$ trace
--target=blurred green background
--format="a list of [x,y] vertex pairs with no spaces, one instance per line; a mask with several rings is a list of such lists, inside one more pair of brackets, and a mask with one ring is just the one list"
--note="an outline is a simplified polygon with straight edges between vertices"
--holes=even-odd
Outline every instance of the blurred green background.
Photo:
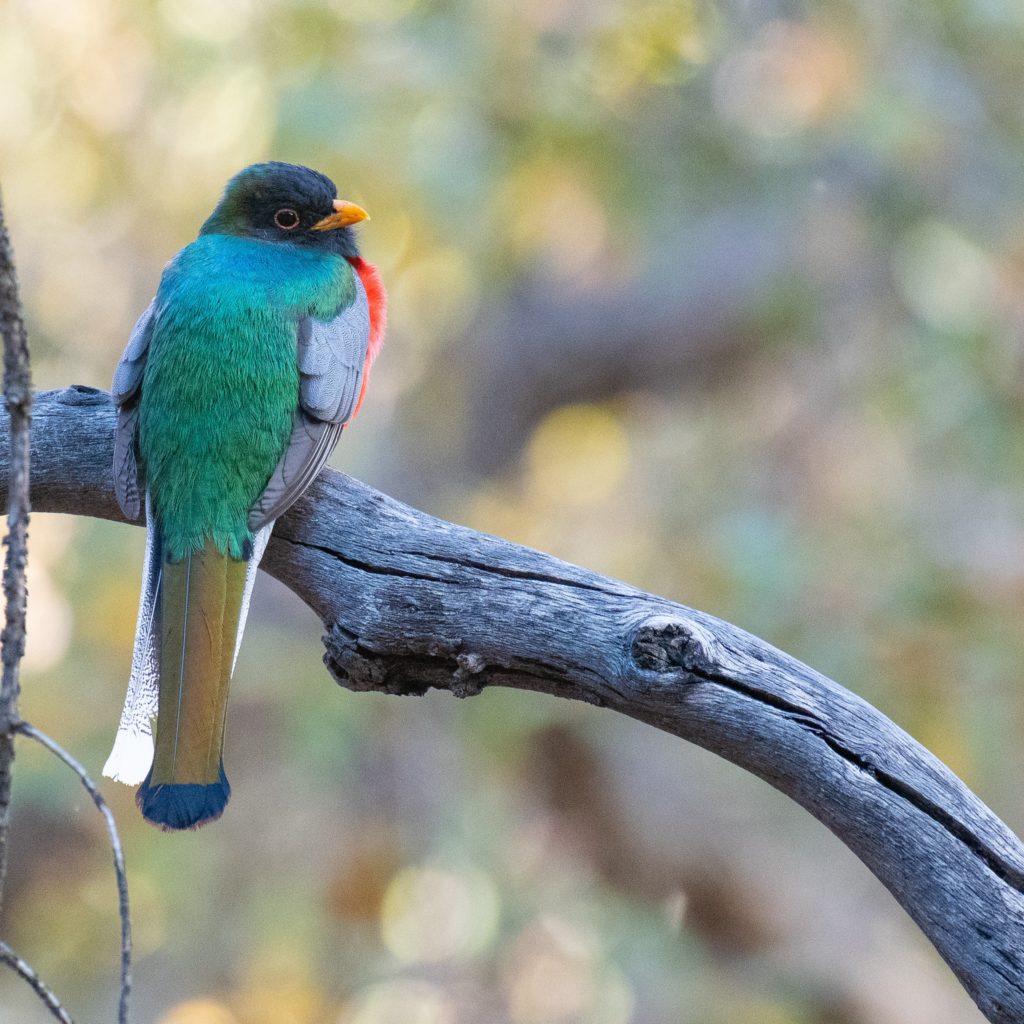
[[[16,243],[39,388],[108,384],[115,361],[166,260],[192,237],[233,171],[268,156],[317,166],[373,214],[362,244],[391,287],[391,330],[365,409],[333,464],[425,510],[532,545],[737,622],[853,688],[931,747],[1018,831],[1024,826],[1021,690],[1024,535],[1022,288],[1024,281],[1024,8],[1015,0],[773,2],[673,0],[0,0],[0,180]],[[401,700],[339,691],[320,665],[319,622],[278,584],[262,579],[235,679],[226,756],[235,796],[224,820],[196,834],[165,836],[142,824],[128,789],[104,782],[125,836],[137,941],[135,1021],[173,1024],[967,1024],[981,1017],[896,903],[825,829],[762,783],[675,739],[607,713],[521,692]],[[142,531],[105,523],[37,515],[31,531],[30,634],[22,712],[99,773],[115,731],[131,655]],[[84,1021],[111,1021],[116,993],[117,905],[102,824],[73,777],[31,747],[19,747],[5,933]],[[18,980],[0,973],[0,1020],[29,1024],[48,1019]]]

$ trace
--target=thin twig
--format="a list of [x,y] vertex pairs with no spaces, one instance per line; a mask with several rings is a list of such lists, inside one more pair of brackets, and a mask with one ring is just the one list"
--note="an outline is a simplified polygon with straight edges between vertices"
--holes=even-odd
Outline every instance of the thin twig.
[[5,404],[10,418],[10,447],[7,549],[3,575],[3,589],[5,597],[5,620],[0,640],[2,675],[0,679],[0,907],[2,911],[10,816],[11,774],[14,755],[13,731],[18,720],[19,672],[25,646],[27,537],[30,506],[29,495],[30,433],[32,397],[27,336],[22,315],[12,247],[0,201],[0,335],[3,341],[4,387]]
[[[27,335],[22,314],[13,250],[0,201],[0,334],[3,344],[3,387],[6,410],[10,418],[9,449],[8,535],[3,539],[7,549],[3,573],[5,608],[4,624],[0,639],[0,660],[3,669],[0,678],[0,907],[2,911],[10,821],[11,780],[14,755],[14,733],[22,727],[19,717],[20,667],[25,648],[27,599],[26,574],[28,552],[27,535],[30,513],[30,439],[32,398],[30,364]],[[50,988],[44,984],[31,966],[0,940],[0,959],[27,981],[54,1017],[63,1024],[73,1024],[72,1019]],[[123,858],[119,865],[119,887],[123,869]],[[117,844],[115,863],[120,858]]]
[[74,1024],[73,1020],[67,1012],[51,989],[41,980],[32,967],[0,939],[0,962],[7,964],[30,985],[53,1016],[63,1024]]
[[[10,819],[11,778],[14,753],[14,733],[21,728],[17,705],[20,691],[20,665],[25,651],[27,595],[26,583],[27,535],[30,513],[29,481],[30,469],[30,437],[32,396],[28,341],[21,310],[13,250],[0,201],[0,333],[3,343],[3,386],[6,409],[10,418],[10,445],[8,525],[3,581],[5,616],[0,641],[2,672],[0,679],[0,911],[2,909]],[[0,940],[0,962],[6,963],[32,987],[52,1015],[63,1024],[73,1024],[72,1018],[31,966]]]
[[16,731],[35,740],[59,758],[77,774],[96,806],[104,816],[113,853],[119,898],[121,925],[121,988],[118,1018],[118,1024],[127,1024],[129,995],[131,987],[131,969],[132,945],[127,882],[122,845],[114,817],[98,788],[82,765],[56,742],[27,722],[20,721],[15,724]]

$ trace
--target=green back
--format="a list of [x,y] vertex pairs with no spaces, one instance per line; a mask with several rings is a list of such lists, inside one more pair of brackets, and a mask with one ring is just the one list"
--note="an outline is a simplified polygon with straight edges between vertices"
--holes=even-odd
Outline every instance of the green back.
[[220,551],[240,559],[251,535],[247,525],[248,510],[265,486],[288,443],[299,396],[296,344],[297,320],[306,314],[327,320],[355,299],[353,268],[340,256],[310,249],[225,235],[205,235],[181,251],[165,270],[157,296],[156,320],[144,377],[140,407],[139,446],[155,517],[161,528],[166,558],[176,561],[202,549],[208,537]]

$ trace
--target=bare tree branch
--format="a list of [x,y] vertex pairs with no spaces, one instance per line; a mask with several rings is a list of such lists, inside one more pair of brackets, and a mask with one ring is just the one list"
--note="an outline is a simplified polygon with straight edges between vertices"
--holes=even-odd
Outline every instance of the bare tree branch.
[[3,667],[0,682],[0,908],[2,912],[10,816],[11,773],[14,755],[14,726],[18,718],[19,670],[25,644],[27,533],[30,508],[29,489],[31,406],[32,400],[28,343],[22,315],[12,246],[0,201],[0,335],[3,339],[4,397],[10,423],[9,432],[8,532],[4,542],[7,547],[3,576],[5,603],[5,621],[0,640],[0,661]]
[[19,956],[4,942],[0,940],[0,961],[8,965],[30,985],[53,1016],[63,1024],[74,1024],[73,1020],[64,1008],[57,997],[39,977],[31,966]]
[[127,1024],[129,995],[131,988],[131,969],[132,945],[127,880],[122,846],[114,817],[101,793],[83,766],[61,746],[49,737],[25,721],[19,721],[16,727],[17,731],[39,743],[62,761],[76,773],[105,820],[113,855],[119,899],[119,907],[121,927],[121,964],[118,1024]]
[[[894,895],[930,939],[990,1021],[1008,1024],[1024,1020],[1024,844],[937,759],[868,703],[780,651],[728,623],[540,553],[430,517],[340,474],[326,471],[278,525],[263,564],[318,613],[327,627],[325,665],[338,682],[351,689],[415,695],[435,686],[465,697],[493,684],[538,691],[607,707],[699,744],[756,774],[801,804],[851,848]],[[107,393],[77,387],[37,395],[33,450],[33,498],[36,509],[120,519],[111,482],[113,411]]]

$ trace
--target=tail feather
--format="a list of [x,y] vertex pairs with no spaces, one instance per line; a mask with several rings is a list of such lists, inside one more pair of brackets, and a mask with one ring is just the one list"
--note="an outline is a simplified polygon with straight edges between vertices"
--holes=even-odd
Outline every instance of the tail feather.
[[144,818],[165,831],[194,829],[221,816],[230,797],[230,786],[221,764],[218,782],[211,784],[153,784],[149,775],[137,791],[136,800]]
[[[129,784],[141,784],[136,800],[145,818],[163,829],[194,828],[221,815],[231,792],[223,769],[222,754],[229,681],[237,658],[258,566],[273,528],[272,522],[256,533],[248,561],[238,561],[220,553],[211,543],[181,563],[166,562],[160,532],[147,501],[148,532],[140,608],[129,688],[114,747],[103,770],[107,776]],[[157,721],[155,752],[152,726]]]
[[249,608],[250,600],[259,566],[264,554],[276,521],[272,521],[254,533],[252,551],[248,560],[245,582],[231,667],[232,675],[236,664]]
[[230,792],[221,764],[227,699],[249,563],[235,560],[208,541],[204,547],[179,562],[164,562],[160,592],[160,683],[155,755],[151,769],[138,793],[138,802],[147,820],[166,828],[191,828],[220,815]]
[[147,497],[147,535],[139,610],[131,671],[127,693],[113,749],[103,769],[105,776],[129,785],[138,785],[147,774],[153,759],[152,721],[157,715],[160,668],[159,663],[159,645],[158,598],[163,560],[161,537]]

